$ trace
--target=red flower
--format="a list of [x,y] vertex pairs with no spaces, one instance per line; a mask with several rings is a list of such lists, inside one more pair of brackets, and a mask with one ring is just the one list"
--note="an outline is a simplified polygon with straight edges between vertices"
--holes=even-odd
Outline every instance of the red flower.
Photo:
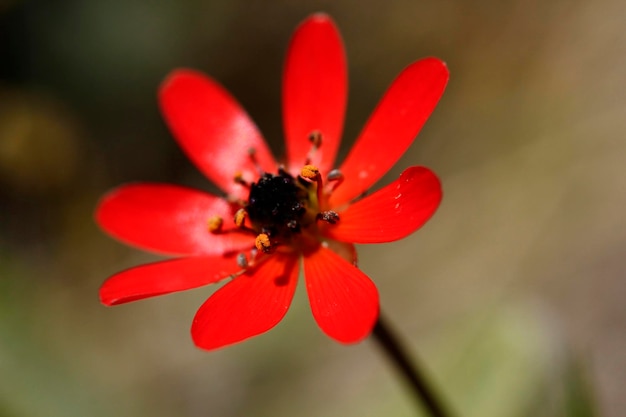
[[347,74],[344,50],[337,28],[328,16],[316,13],[298,26],[289,46],[283,80],[283,111],[287,153],[285,166],[276,163],[256,126],[236,101],[213,79],[192,70],[175,70],[160,87],[159,102],[165,118],[177,141],[197,167],[227,194],[226,198],[179,186],[160,184],[129,184],[114,190],[102,198],[96,213],[97,223],[112,236],[142,249],[181,257],[127,269],[109,278],[100,289],[101,302],[108,306],[197,287],[231,278],[199,308],[191,328],[193,340],[200,348],[215,349],[268,331],[282,319],[292,301],[302,259],[306,285],[313,315],[321,329],[330,337],[344,343],[358,342],[370,333],[379,313],[378,291],[370,279],[357,267],[353,243],[383,243],[403,238],[422,226],[435,211],[442,197],[439,179],[424,167],[409,167],[397,180],[369,196],[362,196],[405,152],[433,110],[448,81],[446,64],[432,57],[411,64],[395,80],[372,115],[340,169],[332,170],[341,136],[347,97]]

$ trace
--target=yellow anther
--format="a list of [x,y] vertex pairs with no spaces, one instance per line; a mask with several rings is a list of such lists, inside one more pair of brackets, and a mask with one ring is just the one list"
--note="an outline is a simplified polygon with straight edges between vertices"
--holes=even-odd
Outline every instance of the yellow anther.
[[314,180],[318,178],[319,174],[319,170],[316,166],[312,165],[306,165],[301,169],[300,176],[302,177],[309,180]]
[[237,227],[244,227],[245,220],[247,216],[247,212],[245,211],[246,210],[242,208],[236,211],[234,218],[234,222]]
[[268,253],[271,251],[272,247],[269,236],[265,233],[261,233],[256,237],[255,244],[256,248],[260,251],[263,251],[264,253]]
[[211,233],[218,233],[222,230],[223,222],[223,218],[220,216],[215,215],[208,219],[208,228]]

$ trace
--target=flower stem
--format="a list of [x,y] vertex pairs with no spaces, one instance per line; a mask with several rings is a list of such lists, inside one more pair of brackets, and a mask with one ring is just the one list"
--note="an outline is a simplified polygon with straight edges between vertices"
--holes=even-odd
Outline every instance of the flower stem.
[[432,388],[427,381],[426,377],[419,369],[415,362],[410,360],[406,351],[400,343],[397,337],[383,318],[379,316],[378,320],[373,330],[373,334],[380,345],[401,373],[409,383],[415,397],[433,417],[451,417],[451,413],[447,412],[441,401],[435,394]]

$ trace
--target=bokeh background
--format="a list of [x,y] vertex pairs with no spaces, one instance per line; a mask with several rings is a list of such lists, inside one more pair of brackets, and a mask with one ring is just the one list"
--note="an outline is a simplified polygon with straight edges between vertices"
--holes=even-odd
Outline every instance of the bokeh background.
[[372,340],[346,348],[326,338],[312,321],[302,284],[287,318],[273,331],[238,345],[208,354],[193,347],[188,330],[197,306],[216,288],[206,288],[107,309],[98,303],[97,288],[107,276],[126,267],[157,259],[108,239],[95,225],[91,216],[99,196],[114,185],[137,180],[162,181],[212,189],[180,151],[161,120],[155,100],[156,87],[170,70],[184,65],[213,75],[238,98],[261,128],[277,156],[282,152],[280,81],[284,53],[293,28],[310,13],[323,10],[333,15],[343,34],[350,66],[350,95],[342,157],[392,79],[410,62],[431,54],[447,61],[452,77],[443,99],[412,148],[382,182],[388,182],[411,164],[433,167],[444,183],[445,198],[439,212],[421,231],[398,243],[360,248],[362,269],[378,284],[383,308],[460,416],[621,416],[626,406],[626,315],[625,138],[626,10],[621,0],[528,1],[397,0],[350,2],[323,1],[1,0],[0,15],[0,417],[77,416],[415,416],[409,393]]

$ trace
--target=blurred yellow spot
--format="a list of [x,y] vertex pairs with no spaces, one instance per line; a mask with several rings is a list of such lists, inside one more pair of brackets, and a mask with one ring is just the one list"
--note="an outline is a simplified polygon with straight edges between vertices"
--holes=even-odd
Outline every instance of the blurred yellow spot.
[[260,251],[267,253],[271,251],[271,244],[270,239],[268,235],[264,233],[260,233],[256,238],[255,243],[256,248]]
[[300,174],[303,178],[307,179],[312,180],[316,179],[319,175],[319,170],[316,166],[312,165],[305,165],[302,169]]
[[212,216],[208,221],[208,227],[210,232],[213,233],[218,233],[222,230],[223,224],[223,218],[219,216],[215,215],[217,216]]
[[235,213],[234,220],[236,226],[240,228],[244,226],[245,220],[247,216],[245,209],[241,208]]

